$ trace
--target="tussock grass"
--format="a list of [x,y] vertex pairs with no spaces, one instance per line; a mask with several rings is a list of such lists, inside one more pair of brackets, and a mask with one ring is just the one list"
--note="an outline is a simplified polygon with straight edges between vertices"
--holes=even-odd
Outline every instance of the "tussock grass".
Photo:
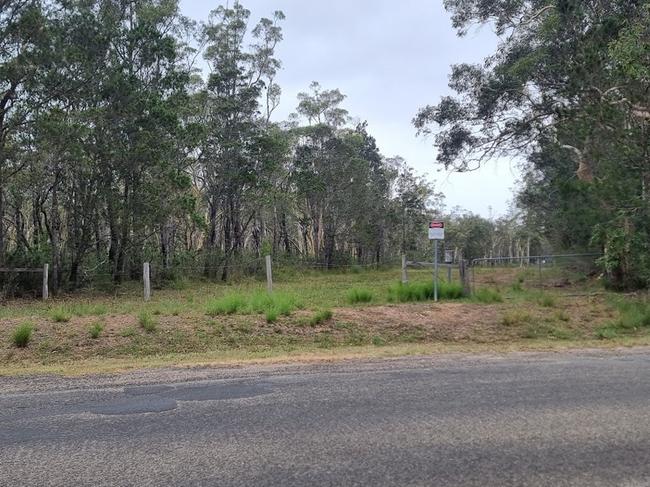
[[350,304],[365,303],[370,303],[373,299],[373,293],[369,290],[365,288],[353,288],[347,291],[347,299]]
[[318,311],[310,318],[309,323],[312,327],[323,323],[332,319],[334,313],[330,310],[322,310]]
[[12,340],[15,346],[21,348],[26,347],[29,343],[31,339],[34,328],[31,323],[23,323],[15,328],[12,334]]
[[542,294],[537,301],[539,305],[550,308],[555,307],[556,303],[556,301],[554,297],[550,295],[544,294]]
[[141,311],[138,316],[138,323],[146,332],[150,333],[154,332],[157,328],[157,322],[155,321],[150,313],[146,311]]
[[616,320],[603,326],[596,331],[596,336],[601,339],[609,339],[618,337],[620,335],[634,333],[643,329],[650,328],[650,303],[645,301],[620,301],[615,304],[620,314]]
[[245,297],[239,294],[229,294],[223,297],[210,301],[207,307],[206,314],[213,317],[215,316],[233,314],[244,311],[247,307],[247,303]]
[[276,322],[279,316],[279,313],[277,309],[273,308],[269,308],[265,313],[266,322],[268,323],[272,323]]
[[97,322],[97,323],[92,324],[89,328],[89,335],[90,335],[92,339],[98,339],[104,329],[104,327],[102,324]]
[[486,304],[499,303],[503,302],[503,298],[499,291],[495,289],[491,288],[480,288],[473,294],[472,299],[476,302]]
[[70,312],[67,308],[61,307],[53,309],[50,313],[50,317],[54,322],[59,323],[65,323],[69,322],[72,316]]
[[[402,283],[400,282],[390,287],[388,291],[388,302],[409,302],[430,300],[434,299],[434,287],[432,282],[426,283]],[[460,299],[464,296],[462,284],[454,283],[440,282],[438,286],[438,295],[439,299],[446,300]]]
[[532,316],[528,313],[524,311],[520,310],[515,310],[505,314],[501,320],[502,325],[510,327],[515,326],[519,326],[528,324],[533,320]]

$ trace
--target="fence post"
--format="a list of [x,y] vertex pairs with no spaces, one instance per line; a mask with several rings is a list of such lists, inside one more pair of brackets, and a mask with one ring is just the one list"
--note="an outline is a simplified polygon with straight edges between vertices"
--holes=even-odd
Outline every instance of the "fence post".
[[143,265],[143,271],[144,293],[144,300],[149,301],[151,296],[150,277],[150,264],[146,261]]
[[459,262],[459,272],[464,294],[468,296],[472,294],[472,291],[469,280],[469,276],[466,265],[466,260],[462,259]]
[[406,254],[402,254],[402,258],[401,277],[402,283],[404,284],[408,283],[408,278],[407,265]]
[[272,265],[271,256],[267,254],[265,258],[266,266],[267,288],[268,293],[270,294],[273,292],[272,271]]
[[539,283],[539,287],[541,288],[543,287],[542,276],[542,260],[540,256],[538,259],[538,267]]
[[49,264],[45,263],[43,267],[43,273],[42,292],[42,296],[43,300],[47,300],[49,297],[49,289],[48,285],[49,279]]
[[451,283],[452,281],[452,264],[447,264],[447,279],[448,283]]

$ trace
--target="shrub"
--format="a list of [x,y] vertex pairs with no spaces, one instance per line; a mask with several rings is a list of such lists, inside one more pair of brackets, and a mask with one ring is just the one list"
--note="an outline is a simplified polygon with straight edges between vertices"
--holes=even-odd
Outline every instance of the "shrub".
[[315,326],[329,320],[333,318],[333,312],[330,310],[322,310],[315,313],[311,318],[309,322],[311,326]]
[[474,293],[473,298],[476,301],[485,304],[498,303],[503,302],[503,298],[498,290],[490,288],[480,288]]
[[363,303],[367,303],[373,300],[373,296],[370,290],[362,288],[353,288],[348,291],[347,296],[348,301],[350,304]]
[[65,323],[70,321],[71,315],[69,311],[63,307],[59,307],[51,311],[50,317],[54,322],[59,323]]
[[138,316],[138,321],[140,325],[145,331],[150,333],[155,331],[157,327],[157,323],[148,312],[142,311]]
[[212,301],[208,304],[206,312],[208,316],[214,316],[228,314],[234,314],[245,309],[247,304],[245,298],[239,294],[231,294]]
[[99,338],[100,334],[104,330],[104,326],[100,323],[93,323],[89,328],[89,333],[91,337],[91,338],[95,339]]
[[12,336],[12,340],[15,346],[22,348],[26,347],[28,344],[30,342],[33,330],[33,325],[30,323],[23,323],[14,329]]

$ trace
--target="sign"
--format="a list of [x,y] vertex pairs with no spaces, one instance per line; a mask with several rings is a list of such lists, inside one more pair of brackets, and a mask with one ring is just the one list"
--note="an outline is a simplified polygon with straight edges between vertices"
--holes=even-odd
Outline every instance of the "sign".
[[453,249],[446,249],[444,255],[444,261],[446,264],[450,264],[454,263],[454,255],[455,253]]
[[445,225],[443,221],[432,221],[429,225],[429,240],[444,240],[444,231]]

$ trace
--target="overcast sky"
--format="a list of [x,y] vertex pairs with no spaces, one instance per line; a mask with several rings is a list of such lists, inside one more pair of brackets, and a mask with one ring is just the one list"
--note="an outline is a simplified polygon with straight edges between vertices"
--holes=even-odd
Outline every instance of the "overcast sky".
[[[495,48],[496,38],[488,28],[470,32],[466,37],[458,39],[440,0],[241,0],[242,5],[251,11],[251,25],[264,16],[271,17],[273,10],[282,10],[287,18],[282,24],[284,39],[275,52],[284,65],[276,80],[283,90],[282,102],[276,113],[276,119],[284,119],[295,110],[297,92],[307,91],[310,81],[318,81],[324,89],[338,88],[348,97],[343,104],[353,118],[368,121],[369,131],[376,139],[381,152],[386,156],[400,155],[419,173],[434,181],[437,189],[445,194],[448,208],[459,206],[485,216],[504,214],[518,175],[515,164],[506,161],[492,162],[479,171],[466,174],[448,173],[435,163],[435,152],[430,139],[417,138],[411,121],[420,106],[436,103],[441,96],[451,93],[447,85],[450,64],[462,62],[479,62]],[[222,2],[205,0],[180,0],[184,15],[202,21]]]

